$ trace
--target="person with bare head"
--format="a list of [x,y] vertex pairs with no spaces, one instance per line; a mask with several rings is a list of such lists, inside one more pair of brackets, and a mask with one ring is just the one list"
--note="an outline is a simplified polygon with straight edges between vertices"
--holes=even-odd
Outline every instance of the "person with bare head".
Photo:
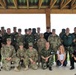
[[47,29],[45,33],[44,32],[44,37],[46,40],[47,41],[48,41],[48,37],[52,34],[50,30],[50,27],[47,27]]
[[70,33],[70,29],[68,28],[67,27],[65,33],[61,39],[62,39],[62,42],[65,48],[66,54],[66,62],[67,60],[67,53],[69,52],[70,66],[71,64],[71,58],[72,56],[71,55],[73,51],[73,44],[74,38],[72,34]]
[[49,70],[52,70],[53,60],[52,50],[51,50],[49,42],[46,42],[45,44],[45,48],[41,50],[41,54],[42,62],[42,69],[45,69],[49,67]]

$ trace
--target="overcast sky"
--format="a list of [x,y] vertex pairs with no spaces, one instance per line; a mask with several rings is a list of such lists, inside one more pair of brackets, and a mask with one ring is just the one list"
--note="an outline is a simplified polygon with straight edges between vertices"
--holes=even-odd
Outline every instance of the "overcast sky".
[[[4,29],[11,28],[11,31],[15,25],[17,28],[21,28],[22,29],[22,33],[24,33],[24,29],[27,28],[34,28],[41,27],[41,31],[43,34],[46,30],[46,21],[45,14],[0,14],[0,27],[3,26],[6,28]],[[63,14],[52,14],[51,17],[51,28],[54,29],[52,28],[56,29],[56,33],[59,34],[60,33],[62,28],[66,28],[69,27],[70,28],[70,32],[73,32],[73,29],[76,25],[76,15],[75,14],[71,15],[72,14],[65,14],[67,15]]]

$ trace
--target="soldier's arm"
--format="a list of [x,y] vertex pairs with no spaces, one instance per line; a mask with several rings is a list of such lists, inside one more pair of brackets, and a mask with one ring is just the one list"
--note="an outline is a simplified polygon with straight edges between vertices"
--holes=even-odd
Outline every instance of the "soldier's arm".
[[12,56],[12,58],[16,56],[16,52],[14,47],[12,45],[12,51],[13,49],[12,53],[13,51],[11,58]]
[[1,51],[1,53],[2,59],[6,59],[7,58],[5,52],[4,53],[4,48],[2,46]]
[[19,48],[17,51],[17,57],[20,58],[19,53]]
[[38,59],[38,53],[36,49],[35,51],[35,55],[36,53],[35,57],[36,55],[35,60],[36,62]]

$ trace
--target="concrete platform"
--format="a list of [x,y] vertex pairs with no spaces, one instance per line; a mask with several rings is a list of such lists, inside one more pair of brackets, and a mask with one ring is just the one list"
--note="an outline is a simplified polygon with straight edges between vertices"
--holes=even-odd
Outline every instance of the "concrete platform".
[[0,71],[0,75],[75,75],[76,73],[76,69],[72,70],[69,70],[70,66],[69,65],[66,67],[56,67],[54,64],[53,69],[52,71],[49,71],[49,69],[43,70],[40,68],[38,70],[34,70],[30,69],[26,71],[22,71],[24,70],[22,68],[20,72],[16,72],[13,70],[7,71],[3,71],[5,70]]

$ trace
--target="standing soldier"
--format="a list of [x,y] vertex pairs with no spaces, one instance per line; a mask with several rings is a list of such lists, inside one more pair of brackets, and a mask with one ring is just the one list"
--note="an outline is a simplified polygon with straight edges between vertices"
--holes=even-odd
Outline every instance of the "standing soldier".
[[47,31],[44,33],[44,37],[46,40],[47,41],[48,41],[48,37],[52,34],[50,31],[50,27],[47,27]]
[[20,60],[20,63],[24,65],[24,67],[27,67],[23,70],[28,70],[28,56],[26,54],[26,50],[23,46],[23,43],[20,42],[19,45],[19,49],[17,51],[17,56]]
[[14,47],[16,51],[16,45],[17,41],[16,40],[16,36],[18,35],[17,28],[15,27],[13,27],[13,34],[12,32],[13,40],[13,44],[12,44]]
[[26,53],[29,59],[29,62],[32,69],[37,70],[38,68],[37,64],[38,56],[37,50],[33,48],[33,43],[29,43],[29,49],[27,49]]
[[73,49],[76,50],[76,26],[74,29],[74,33],[72,33],[74,38],[75,38],[73,42]]
[[11,38],[11,44],[13,44],[13,37],[11,33],[11,29],[9,28],[7,28],[7,31],[2,37],[3,42],[6,44],[6,42],[7,38]]
[[46,39],[45,41],[44,36],[41,32],[40,37],[41,38],[37,41],[38,53],[38,66],[40,66],[41,57],[40,54],[41,50],[45,48]]
[[69,54],[70,64],[71,66],[71,59],[72,55],[71,57],[73,50],[73,44],[74,38],[72,34],[70,32],[69,28],[66,28],[66,31],[62,38],[62,42],[65,48],[66,52],[66,62],[67,60],[67,55],[69,51]]
[[46,42],[45,47],[45,48],[41,50],[41,54],[42,62],[42,68],[45,69],[48,67],[49,67],[49,70],[52,70],[53,61],[52,50],[51,50],[49,42]]
[[23,35],[21,33],[21,29],[18,29],[18,34],[16,36],[16,42],[17,40],[16,46],[16,50],[18,50],[19,44],[19,42],[23,42]]
[[5,28],[3,27],[1,27],[1,31],[2,37],[5,33]]
[[18,69],[19,64],[19,60],[16,56],[16,53],[14,48],[11,44],[11,39],[9,38],[7,38],[7,44],[1,48],[1,54],[2,58],[3,68],[4,69],[8,71],[11,69],[11,62],[16,63],[15,66],[14,70],[16,71],[20,71]]
[[34,45],[34,35],[32,33],[31,28],[28,29],[28,34],[26,38],[27,43],[28,43],[32,42]]
[[28,30],[26,28],[24,31],[25,33],[23,37],[24,42],[24,46],[27,50],[28,48],[28,44],[26,39],[28,34]]
[[52,29],[52,34],[48,37],[48,41],[50,44],[52,49],[55,53],[55,62],[57,59],[57,54],[56,53],[58,49],[58,47],[61,43],[61,41],[59,37],[56,33],[55,29]]

